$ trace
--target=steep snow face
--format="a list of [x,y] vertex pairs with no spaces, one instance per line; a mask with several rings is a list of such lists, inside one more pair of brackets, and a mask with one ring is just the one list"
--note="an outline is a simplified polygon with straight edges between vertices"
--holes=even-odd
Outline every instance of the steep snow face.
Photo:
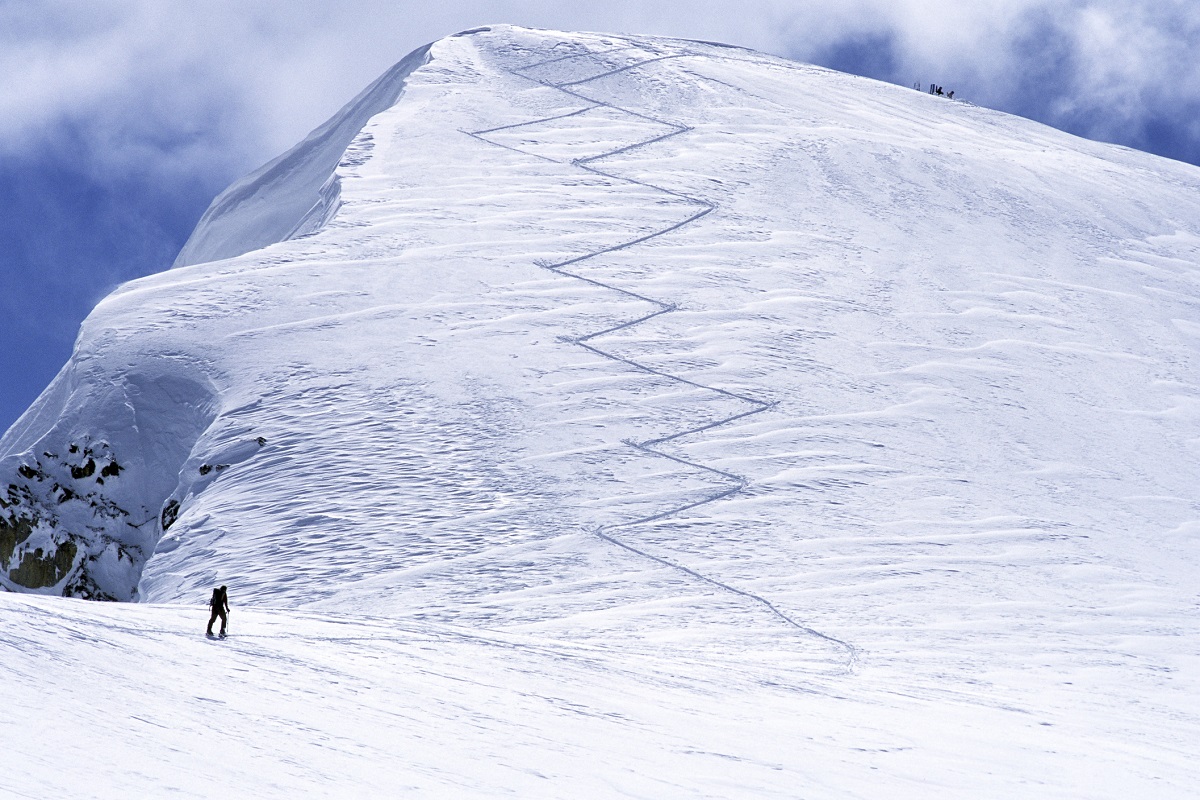
[[[1038,771],[1044,796],[1072,796],[1088,752],[1116,753],[1105,775],[1137,770],[1136,784],[1181,797],[1200,777],[1183,761],[1130,756],[1132,749],[1195,750],[1199,507],[1200,173],[1193,167],[1071,137],[1023,119],[739,49],[703,43],[493,28],[439,41],[405,68],[400,100],[360,125],[332,174],[304,167],[306,185],[339,186],[340,203],[318,230],[288,241],[281,222],[259,250],[134,281],[105,299],[85,323],[71,364],[0,444],[5,586],[173,603],[201,601],[215,582],[229,584],[235,605],[488,630],[627,657],[735,666],[748,674],[820,676],[838,697],[872,685],[874,707],[902,726],[901,694],[976,731],[991,730],[993,711],[1020,714],[1025,734],[1044,724],[1071,730],[1073,768]],[[217,203],[193,241],[246,240],[262,217],[256,203]],[[1062,740],[1015,744],[1002,724],[977,750],[1001,749],[1011,763],[1055,764]],[[935,741],[888,737],[888,747],[919,747],[935,764],[958,740],[953,730]],[[686,776],[687,758],[661,764]],[[546,666],[545,687],[567,678]]]
[[0,497],[0,587],[100,600],[134,600],[142,569],[160,538],[162,500],[176,489],[180,469],[196,440],[215,419],[214,387],[205,371],[190,357],[129,339],[111,329],[97,331],[93,346],[104,349],[107,363],[99,368],[81,348],[39,400],[6,435],[0,447],[0,474],[4,475]]
[[340,188],[335,170],[347,147],[367,120],[396,102],[410,73],[427,61],[429,47],[423,47],[413,52],[378,79],[332,118],[290,150],[229,187],[214,200],[177,256],[174,266],[183,266],[228,258],[319,230],[337,210]]

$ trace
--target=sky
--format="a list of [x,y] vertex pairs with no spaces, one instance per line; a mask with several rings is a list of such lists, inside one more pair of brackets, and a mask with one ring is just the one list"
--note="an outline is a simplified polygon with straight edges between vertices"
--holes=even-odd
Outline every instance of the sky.
[[213,197],[233,181],[296,143],[397,60],[420,45],[463,29],[499,21],[544,28],[651,34],[727,42],[903,85],[938,83],[970,102],[1029,117],[1078,135],[1116,143],[1200,166],[1200,5],[1191,0],[971,0],[691,0],[611,0],[603,4],[521,1],[415,3],[404,0],[195,0],[187,4],[146,0],[0,0],[0,376],[0,432],[16,420],[66,362],[81,321],[99,300],[123,281],[166,269]]

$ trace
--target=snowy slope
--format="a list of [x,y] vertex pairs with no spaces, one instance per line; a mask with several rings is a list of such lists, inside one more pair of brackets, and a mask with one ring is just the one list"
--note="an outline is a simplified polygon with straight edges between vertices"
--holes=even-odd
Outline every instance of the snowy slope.
[[[70,752],[72,768],[52,770],[65,793],[101,774],[113,797],[167,785],[198,796],[218,792],[196,770],[233,758],[226,786],[271,797],[314,786],[490,796],[1072,797],[1189,796],[1200,772],[1186,755],[1197,750],[1200,422],[1200,174],[1196,168],[1072,137],[1018,118],[735,48],[654,38],[553,33],[500,26],[446,39],[409,57],[377,84],[395,105],[359,99],[290,154],[232,188],[205,216],[176,269],[122,286],[86,320],[72,362],[0,443],[0,486],[8,485],[0,543],[8,588],[150,602],[119,607],[4,596],[14,731],[50,711],[78,706],[108,735],[98,749],[55,739],[26,741],[10,791],[32,793],[51,770],[39,752]],[[246,616],[224,652],[195,637],[207,589],[222,581]],[[261,751],[189,756],[213,726],[259,742]],[[104,675],[111,696],[82,691],[82,676]],[[148,746],[154,768],[114,770]],[[349,140],[336,164],[306,155]],[[139,745],[138,724],[166,726]],[[275,242],[221,262],[193,262]]]
[[748,667],[732,653],[708,652],[697,658],[644,654],[504,632],[280,610],[234,610],[231,638],[218,643],[193,635],[206,617],[196,606],[100,605],[3,595],[6,695],[12,699],[3,718],[6,752],[0,795],[20,797],[451,797],[836,798],[1187,797],[1192,791],[1194,740],[1177,721],[1148,740],[1136,723],[1113,726],[1117,709],[1108,703],[1068,704],[1049,692],[1027,705],[1005,706],[980,686],[921,687],[868,673],[846,682],[779,667]]
[[408,75],[428,60],[428,46],[411,53],[361,93],[337,114],[290,150],[229,187],[216,198],[177,257],[175,267],[234,257],[268,245],[314,232],[324,226],[338,209],[340,189],[336,169],[347,147],[369,119],[394,104],[399,98]]

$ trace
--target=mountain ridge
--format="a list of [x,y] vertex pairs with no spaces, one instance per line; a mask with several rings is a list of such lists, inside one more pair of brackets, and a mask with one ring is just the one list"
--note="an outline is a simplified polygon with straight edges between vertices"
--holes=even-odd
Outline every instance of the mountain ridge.
[[[768,56],[693,41],[494,27],[436,42],[387,73],[398,100],[365,120],[316,187],[337,187],[337,203],[294,202],[289,209],[322,209],[318,228],[221,261],[187,265],[121,286],[86,320],[73,361],[0,445],[0,485],[7,485],[5,586],[35,573],[44,593],[63,593],[86,573],[90,594],[142,600],[129,619],[180,619],[219,582],[248,613],[254,664],[297,657],[267,632],[288,625],[328,664],[361,676],[327,641],[327,624],[438,649],[471,630],[485,649],[512,638],[549,654],[528,679],[553,696],[556,658],[599,661],[661,687],[674,669],[691,704],[746,715],[737,692],[799,710],[807,686],[830,736],[861,740],[864,728],[837,727],[838,697],[889,720],[869,737],[928,766],[955,762],[954,738],[988,720],[966,761],[1036,771],[1047,796],[1070,796],[1085,765],[1117,792],[1160,769],[1181,797],[1196,771],[1167,755],[1195,742],[1194,624],[1200,393],[1196,370],[1200,171],[979,108]],[[700,710],[697,735],[740,730],[741,791],[795,793],[757,770],[778,753],[744,726]],[[203,226],[255,230],[258,209],[215,203]],[[838,797],[867,756],[841,755],[817,772]],[[687,757],[656,755],[676,794],[689,792]],[[887,779],[913,797],[932,787],[880,755]],[[965,768],[945,791],[1012,791]],[[764,710],[770,730],[802,739],[826,734]],[[403,647],[387,646],[389,663],[431,668]],[[922,705],[951,721],[904,727]],[[502,715],[480,735],[499,742],[515,721]],[[493,776],[474,786],[479,794],[520,783]],[[65,628],[76,611],[45,611]],[[32,621],[39,601],[11,606]],[[473,683],[464,655],[454,674]],[[785,757],[790,782],[805,770]],[[723,673],[740,688],[713,689]]]

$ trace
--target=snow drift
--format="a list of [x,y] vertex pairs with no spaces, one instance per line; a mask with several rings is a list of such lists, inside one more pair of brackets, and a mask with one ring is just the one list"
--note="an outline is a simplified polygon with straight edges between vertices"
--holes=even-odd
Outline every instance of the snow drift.
[[399,97],[409,74],[427,61],[429,47],[423,47],[411,53],[366,89],[338,113],[290,150],[229,187],[213,201],[175,260],[176,267],[228,258],[319,230],[337,210],[341,190],[335,170],[352,139],[371,117],[393,105]]

